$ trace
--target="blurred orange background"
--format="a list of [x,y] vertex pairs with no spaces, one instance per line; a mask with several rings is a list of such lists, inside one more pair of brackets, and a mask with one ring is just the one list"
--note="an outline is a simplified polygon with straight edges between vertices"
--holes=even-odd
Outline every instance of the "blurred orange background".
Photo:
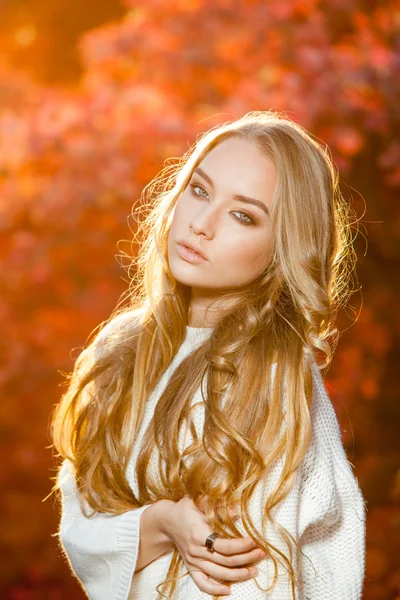
[[276,109],[284,112],[329,145],[342,176],[343,192],[363,224],[354,242],[359,257],[357,271],[361,287],[338,322],[342,335],[325,381],[341,423],[344,445],[367,502],[367,567],[364,600],[400,600],[400,448],[399,371],[400,219],[398,198],[400,183],[400,3],[369,0],[250,0],[243,3],[225,0],[126,1],[0,0],[0,249],[0,313],[2,320],[0,381],[1,475],[0,597],[9,600],[77,600],[85,597],[56,544],[59,509],[50,493],[55,465],[50,447],[49,416],[64,390],[60,385],[92,329],[109,316],[127,285],[127,274],[116,258],[118,241],[131,239],[127,218],[143,187],[159,172],[167,158],[181,156],[200,132],[251,110]]

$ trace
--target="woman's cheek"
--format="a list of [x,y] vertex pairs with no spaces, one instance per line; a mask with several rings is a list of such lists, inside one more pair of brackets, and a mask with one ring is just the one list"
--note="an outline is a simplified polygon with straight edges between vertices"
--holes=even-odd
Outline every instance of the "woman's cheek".
[[251,273],[253,278],[258,276],[266,268],[268,261],[268,248],[263,239],[263,242],[259,244],[244,248],[240,254],[240,261],[243,265],[247,272],[247,273]]

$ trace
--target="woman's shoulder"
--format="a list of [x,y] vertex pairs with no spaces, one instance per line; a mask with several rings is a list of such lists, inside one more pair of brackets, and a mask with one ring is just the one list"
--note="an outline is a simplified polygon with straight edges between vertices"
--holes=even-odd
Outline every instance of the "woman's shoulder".
[[91,339],[82,352],[80,356],[80,360],[96,360],[122,346],[130,346],[129,341],[137,335],[140,331],[143,313],[143,308],[129,308],[118,311],[111,316],[107,321],[103,321],[91,334]]
[[134,333],[138,333],[140,331],[141,321],[144,311],[143,307],[139,307],[137,308],[129,308],[121,310],[113,314],[109,320],[100,324],[100,329],[95,338],[95,343],[101,343],[111,338],[117,334],[127,331]]

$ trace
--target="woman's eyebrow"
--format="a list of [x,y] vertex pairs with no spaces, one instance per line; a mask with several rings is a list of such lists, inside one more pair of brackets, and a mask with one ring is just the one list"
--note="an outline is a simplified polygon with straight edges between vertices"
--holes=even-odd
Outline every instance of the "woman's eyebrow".
[[[233,199],[240,202],[254,205],[262,210],[269,216],[270,214],[268,209],[266,205],[262,202],[253,198],[239,194],[234,194]],[[205,179],[212,188],[214,188],[214,184],[211,178],[205,172],[202,168],[196,167],[193,171]]]

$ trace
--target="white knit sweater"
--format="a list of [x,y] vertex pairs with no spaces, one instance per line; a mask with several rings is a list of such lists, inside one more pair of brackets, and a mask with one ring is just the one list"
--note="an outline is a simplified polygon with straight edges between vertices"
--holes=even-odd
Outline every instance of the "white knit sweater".
[[[274,514],[276,520],[300,542],[303,556],[302,580],[304,585],[296,590],[296,600],[360,600],[363,586],[365,563],[365,523],[366,511],[363,496],[346,456],[341,439],[339,424],[319,371],[314,362],[313,367],[313,398],[311,412],[313,431],[312,442],[300,467],[295,485]],[[91,600],[161,600],[155,588],[166,576],[172,551],[166,552],[134,575],[138,552],[140,533],[140,516],[149,504],[120,515],[98,513],[89,519],[83,516],[77,498],[77,490],[71,464],[65,460],[59,475],[62,494],[62,511],[59,531],[60,543],[74,575]],[[134,493],[138,493],[134,467],[145,430],[151,419],[155,406],[173,371],[182,359],[210,334],[212,328],[196,328],[188,326],[185,340],[148,399],[144,416],[127,471],[127,479]],[[253,579],[232,583],[230,599],[235,600],[292,600],[287,576],[282,572],[272,594],[261,591]],[[260,482],[250,503],[251,517],[260,532],[263,501],[263,495],[279,477],[279,464],[266,482]],[[189,573],[179,581],[173,600],[205,600],[212,596],[200,590]],[[257,563],[259,573],[256,578],[260,587],[266,589],[272,581],[271,559],[267,558]],[[200,403],[195,409],[195,425],[200,437],[204,421],[204,405],[198,388],[192,403]],[[286,554],[288,549],[270,528],[263,534]],[[184,439],[180,438],[180,448],[186,447],[192,440],[190,431],[186,431]],[[246,538],[247,534],[239,518],[235,523]],[[156,466],[156,449],[149,464]],[[112,322],[100,334],[105,336]]]

